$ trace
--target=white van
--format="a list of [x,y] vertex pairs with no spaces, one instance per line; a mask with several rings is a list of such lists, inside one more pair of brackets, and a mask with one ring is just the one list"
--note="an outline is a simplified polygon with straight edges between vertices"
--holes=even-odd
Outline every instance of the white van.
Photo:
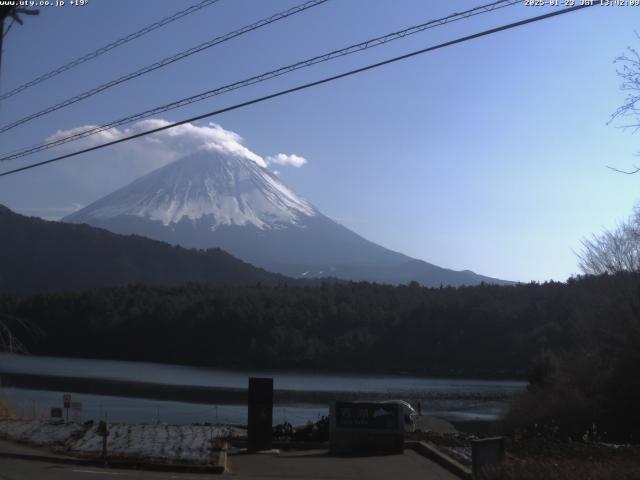
[[404,416],[405,432],[414,432],[416,427],[416,422],[418,415],[416,411],[407,401],[401,400],[388,400],[380,403],[396,404],[400,407]]

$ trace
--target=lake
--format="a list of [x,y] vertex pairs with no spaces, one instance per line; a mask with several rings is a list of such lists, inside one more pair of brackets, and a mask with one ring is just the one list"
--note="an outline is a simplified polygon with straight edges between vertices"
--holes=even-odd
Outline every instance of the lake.
[[[519,381],[425,378],[398,375],[350,374],[284,371],[253,371],[135,362],[68,358],[26,356],[0,353],[0,373],[18,373],[122,380],[177,385],[190,385],[235,388],[247,388],[249,376],[273,377],[275,389],[314,391],[352,392],[365,399],[368,393],[385,394],[388,398],[421,401],[423,412],[450,420],[492,420],[498,417],[507,404],[505,397],[514,395],[526,388],[526,382]],[[207,405],[100,395],[74,394],[72,401],[82,403],[81,420],[106,418],[110,421],[125,421],[147,423],[161,422],[179,424],[204,422],[238,424],[246,424],[246,407],[241,405]],[[0,399],[4,399],[19,416],[46,415],[51,407],[61,406],[63,393],[31,389],[1,388]],[[285,420],[295,425],[329,414],[327,405],[307,404],[291,405],[274,406],[274,424]]]

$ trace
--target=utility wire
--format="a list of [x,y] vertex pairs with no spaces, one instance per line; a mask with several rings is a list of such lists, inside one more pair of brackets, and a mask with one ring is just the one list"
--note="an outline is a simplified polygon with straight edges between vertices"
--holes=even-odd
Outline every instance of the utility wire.
[[365,50],[421,32],[425,30],[450,23],[477,15],[494,11],[498,9],[519,4],[522,0],[500,0],[492,3],[430,21],[395,32],[314,57],[252,77],[210,90],[139,113],[135,114],[98,126],[92,127],[76,133],[42,144],[7,153],[0,157],[0,161],[12,160],[52,148],[69,142],[74,141],[126,124],[162,113],[238,89],[242,88],[293,72],[300,69]]
[[97,94],[108,89],[166,66],[209,48],[268,25],[327,2],[329,0],[312,0],[260,20],[256,22],[213,39],[209,41],[183,51],[123,76],[98,86],[47,108],[6,125],[0,127],[0,133],[3,133],[25,123],[68,106]]
[[221,0],[204,0],[186,9],[179,11],[152,24],[85,55],[21,85],[3,94],[0,94],[0,101],[11,97],[29,88],[54,77],[79,65],[97,57],[109,51],[136,39],[183,17],[207,7],[220,1]]
[[13,18],[12,17],[11,22],[4,33],[2,34],[3,38],[7,36],[13,26],[15,22],[15,19]]
[[100,149],[173,128],[181,125],[224,113],[269,100],[292,93],[351,76],[386,65],[400,61],[429,52],[475,39],[561,15],[597,5],[595,2],[567,8],[504,25],[433,46],[414,51],[409,53],[332,76],[284,90],[268,95],[233,105],[225,108],[199,115],[177,122],[105,143],[60,156],[11,170],[0,173],[0,177],[9,175]]

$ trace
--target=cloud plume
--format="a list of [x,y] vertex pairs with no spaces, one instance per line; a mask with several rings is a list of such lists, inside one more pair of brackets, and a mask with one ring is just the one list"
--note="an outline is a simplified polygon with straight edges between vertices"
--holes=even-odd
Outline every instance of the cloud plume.
[[307,162],[306,158],[293,154],[288,155],[286,154],[280,153],[273,156],[266,157],[266,163],[270,165],[275,164],[283,166],[291,166],[299,168],[306,164]]
[[[188,123],[178,126],[77,157],[67,162],[61,162],[59,166],[60,173],[90,191],[103,194],[125,185],[135,179],[180,158],[201,150],[212,150],[227,155],[233,155],[248,159],[263,168],[273,169],[286,166],[301,167],[307,162],[303,157],[295,154],[279,154],[264,157],[248,148],[240,135],[215,123],[199,125]],[[123,138],[142,132],[169,125],[169,121],[162,119],[145,119],[125,128],[113,128],[64,145],[65,151],[77,150],[94,146]],[[85,125],[66,130],[61,130],[48,137],[46,141],[53,141],[96,127],[92,125]]]
[[[250,150],[242,144],[243,140],[241,136],[214,123],[203,126],[188,123],[176,127],[143,137],[131,143],[123,144],[120,148],[142,149],[153,151],[160,149],[165,153],[159,160],[157,154],[153,157],[161,164],[200,149],[209,149],[246,158],[263,167],[268,166],[263,157]],[[74,144],[83,147],[88,147],[122,138],[145,131],[169,125],[168,121],[161,119],[148,119],[135,123],[131,127],[122,129],[114,128],[85,138]],[[86,125],[68,130],[57,132],[49,137],[46,141],[52,141],[90,129],[95,127],[90,125]]]

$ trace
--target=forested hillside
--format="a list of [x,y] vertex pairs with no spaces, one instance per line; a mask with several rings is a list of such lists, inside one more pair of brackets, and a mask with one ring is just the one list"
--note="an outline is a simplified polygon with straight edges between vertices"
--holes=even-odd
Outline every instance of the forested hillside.
[[284,276],[271,273],[246,263],[219,249],[199,250],[190,250],[137,236],[116,235],[108,231],[88,226],[46,221],[38,218],[21,216],[0,205],[0,291],[28,292],[122,286],[134,283],[164,286],[179,285],[192,281],[215,285],[254,285],[259,282],[272,285],[295,281]]
[[328,284],[318,287],[285,287],[215,288],[193,285],[169,289],[140,286],[94,290],[78,293],[51,293],[22,298],[10,295],[0,296],[0,310],[6,318],[18,318],[29,321],[41,330],[40,334],[21,334],[32,354],[111,358],[205,365],[265,368],[292,368],[400,372],[426,375],[500,377],[526,377],[534,359],[544,352],[563,352],[580,346],[597,344],[604,335],[613,335],[628,319],[627,293],[618,283],[632,281],[625,277],[602,276],[557,283],[430,289],[413,285],[396,287],[364,283]]

